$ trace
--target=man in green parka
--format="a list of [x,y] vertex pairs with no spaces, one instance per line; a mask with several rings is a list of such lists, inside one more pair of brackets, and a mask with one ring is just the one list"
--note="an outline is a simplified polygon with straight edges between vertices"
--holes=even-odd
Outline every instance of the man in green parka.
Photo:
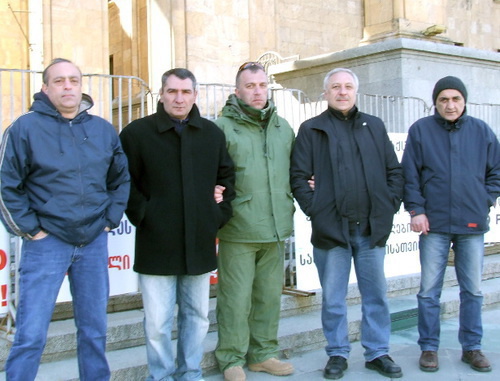
[[235,93],[230,95],[216,124],[225,132],[228,151],[235,164],[236,178],[236,198],[232,201],[233,217],[219,232],[218,290],[217,311],[219,341],[215,352],[217,360],[226,381],[244,381],[246,377],[242,367],[246,362],[251,371],[261,371],[280,376],[293,374],[293,365],[278,360],[278,342],[277,338],[283,281],[284,261],[284,240],[292,234],[294,208],[289,179],[290,157],[295,134],[286,120],[278,116],[273,102],[268,99],[268,80],[263,66],[255,62],[242,64],[237,73]]

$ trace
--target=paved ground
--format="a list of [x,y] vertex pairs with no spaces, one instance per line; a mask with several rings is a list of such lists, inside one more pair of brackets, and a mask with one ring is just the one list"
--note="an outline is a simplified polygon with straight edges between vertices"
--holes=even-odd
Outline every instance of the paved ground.
[[[483,311],[483,326],[484,330],[483,345],[483,352],[488,356],[493,368],[492,372],[483,373],[477,372],[461,361],[461,348],[457,340],[458,324],[458,318],[444,320],[441,325],[441,344],[439,352],[440,370],[434,373],[421,372],[418,366],[420,351],[416,343],[418,336],[416,327],[393,333],[391,337],[391,355],[402,368],[404,376],[399,380],[410,381],[425,381],[429,380],[438,381],[496,381],[500,380],[500,305],[494,309]],[[248,381],[281,380],[310,381],[323,380],[322,371],[328,359],[323,349],[297,354],[293,354],[289,360],[295,367],[295,374],[285,377],[277,377],[261,373],[255,373],[245,369]],[[349,363],[349,369],[344,373],[343,381],[374,381],[387,379],[376,372],[365,368],[362,355],[363,349],[357,341],[353,345]],[[223,381],[223,376],[219,373],[205,375],[205,381]]]

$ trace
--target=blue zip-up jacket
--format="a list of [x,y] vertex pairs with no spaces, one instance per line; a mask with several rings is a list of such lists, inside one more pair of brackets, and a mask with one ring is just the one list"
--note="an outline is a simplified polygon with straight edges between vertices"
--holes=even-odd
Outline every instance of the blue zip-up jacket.
[[454,123],[450,123],[440,116],[436,111],[435,115],[423,118],[414,123],[409,130],[406,146],[402,162],[405,180],[404,202],[406,210],[413,216],[424,214],[428,217],[431,232],[451,234],[482,234],[489,230],[488,219],[489,209],[500,194],[500,144],[494,133],[484,121],[464,114]]
[[84,93],[78,115],[72,120],[62,117],[42,91],[35,95],[30,111],[20,117],[5,131],[0,150],[0,216],[8,231],[19,236],[30,238],[42,230],[54,235],[64,241],[77,246],[85,245],[93,241],[106,227],[114,228],[119,225],[128,200],[130,182],[127,161],[116,132],[110,123],[87,112],[93,105],[92,99]]

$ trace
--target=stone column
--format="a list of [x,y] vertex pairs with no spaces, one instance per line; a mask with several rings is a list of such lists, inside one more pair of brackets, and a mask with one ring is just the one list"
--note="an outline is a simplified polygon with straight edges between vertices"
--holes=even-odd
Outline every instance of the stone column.
[[365,20],[363,35],[362,45],[381,41],[393,38],[408,38],[425,40],[432,39],[444,43],[450,43],[449,39],[439,36],[446,29],[443,23],[445,11],[445,6],[444,2],[431,2],[423,0],[364,0]]
[[174,63],[174,57],[172,44],[174,40],[171,22],[172,14],[172,8],[180,1],[176,0],[171,2],[167,1],[147,0],[147,12],[148,56],[149,60],[148,64],[149,68],[148,72],[149,74],[148,82],[153,93],[157,93],[161,86],[161,75],[167,70],[173,67]]

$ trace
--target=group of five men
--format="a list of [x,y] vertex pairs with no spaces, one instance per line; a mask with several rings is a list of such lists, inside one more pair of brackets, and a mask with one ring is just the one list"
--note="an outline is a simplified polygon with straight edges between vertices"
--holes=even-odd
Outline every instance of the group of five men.
[[[361,340],[367,367],[391,378],[402,377],[402,370],[389,355],[390,320],[384,271],[385,244],[392,229],[393,216],[404,199],[413,231],[420,232],[421,286],[418,296],[421,370],[438,371],[440,296],[449,249],[453,245],[461,302],[459,339],[463,349],[462,360],[478,371],[491,371],[490,363],[481,351],[481,275],[488,211],[500,194],[500,146],[497,138],[487,124],[466,114],[467,91],[460,78],[446,77],[437,82],[433,94],[436,114],[419,120],[410,128],[402,165],[398,161],[381,119],[357,110],[358,77],[350,69],[332,69],[324,79],[324,94],[329,109],[302,124],[296,136],[268,96],[268,78],[261,63],[247,62],[238,69],[235,88],[215,123],[201,117],[196,104],[197,82],[188,69],[174,68],[163,74],[156,113],[130,123],[118,137],[109,123],[87,112],[93,100],[82,92],[80,69],[67,59],[56,59],[44,70],[42,91],[36,94],[30,112],[18,118],[4,133],[0,154],[0,208],[2,221],[10,232],[23,237],[15,339],[6,366],[7,380],[35,380],[58,292],[66,273],[69,277],[76,326],[80,380],[109,380],[110,372],[105,355],[106,331],[106,308],[109,292],[107,265],[107,232],[119,224],[123,211],[136,227],[135,264],[144,303],[144,324],[149,375],[148,380],[202,381],[203,341],[208,330],[209,272],[218,268],[217,310],[218,338],[215,356],[226,381],[245,381],[244,364],[249,370],[283,376],[294,373],[292,364],[279,360],[278,328],[283,277],[284,241],[293,231],[294,197],[311,221],[313,253],[322,288],[322,320],[329,359],[322,375],[327,379],[340,379],[347,368],[350,348],[345,300],[352,260],[362,299]],[[175,356],[170,341],[177,304],[177,350]],[[219,239],[217,258],[215,240]]]

